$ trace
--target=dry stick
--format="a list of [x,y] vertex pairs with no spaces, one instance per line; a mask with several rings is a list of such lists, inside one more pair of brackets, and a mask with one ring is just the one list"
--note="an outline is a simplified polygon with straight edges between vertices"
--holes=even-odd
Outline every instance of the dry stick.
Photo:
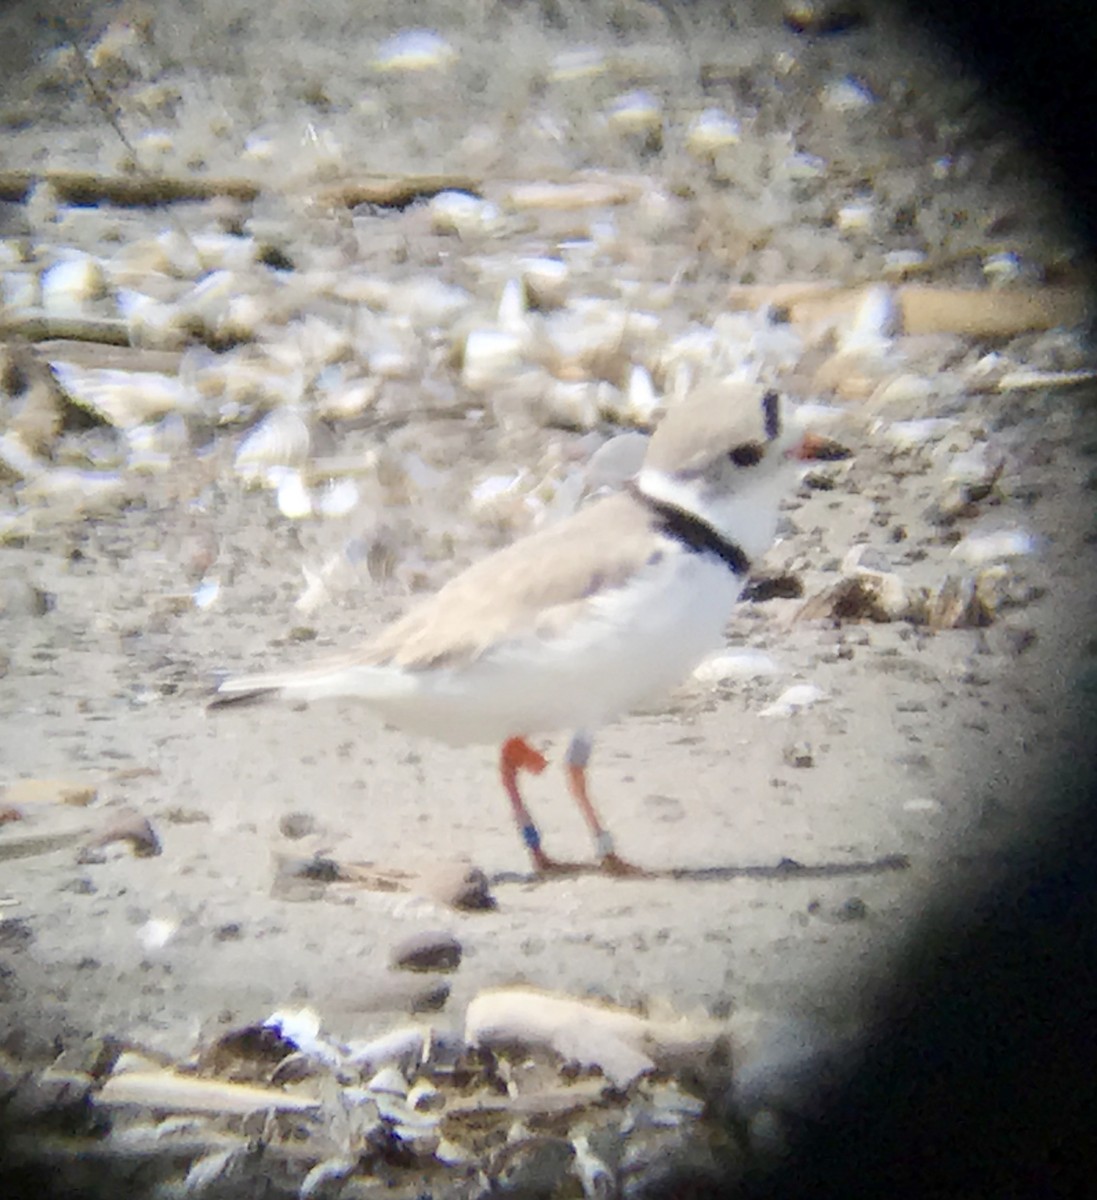
[[241,178],[209,178],[161,176],[145,173],[134,176],[114,176],[86,171],[51,169],[39,172],[18,170],[0,171],[0,200],[18,202],[24,200],[37,183],[47,183],[63,201],[79,205],[89,205],[104,201],[123,207],[150,207],[174,202],[207,200],[222,196],[245,201],[254,200],[261,192],[259,183]]
[[[156,177],[142,166],[139,154],[128,137],[121,123],[118,105],[111,98],[97,83],[86,55],[77,38],[71,36],[70,41],[80,67],[84,82],[93,100],[105,117],[129,154],[137,173],[148,183],[156,183]],[[167,209],[165,216],[189,246],[201,268],[205,266],[200,252],[192,239],[175,214]]]
[[[1067,285],[1002,289],[970,289],[931,285],[901,284],[891,289],[898,307],[903,333],[913,335],[945,332],[974,337],[1005,337],[1021,333],[1078,324],[1092,317],[1096,303],[1088,287]],[[806,281],[767,285],[733,285],[726,294],[732,308],[752,308],[770,305],[785,309],[793,323],[850,319],[862,302],[869,288],[880,284],[848,286],[822,281]]]
[[[183,351],[131,345],[127,342],[116,345],[97,336],[88,338],[47,338],[34,345],[34,353],[42,363],[62,362],[81,367],[136,372],[151,372],[169,375],[177,374],[183,358]],[[5,327],[0,321],[0,334]],[[94,328],[86,332],[94,333],[98,331]]]
[[[258,182],[238,177],[186,177],[145,174],[133,176],[106,175],[94,172],[51,169],[39,172],[20,170],[0,171],[0,200],[19,202],[25,199],[37,183],[47,183],[63,201],[86,206],[103,201],[122,207],[149,207],[178,202],[208,200],[223,196],[250,203],[264,190]],[[363,204],[401,208],[444,191],[454,190],[478,194],[481,184],[469,177],[456,175],[390,176],[381,175],[327,185],[307,198],[331,207],[353,208]]]
[[449,175],[380,176],[351,180],[326,186],[311,197],[316,202],[334,207],[352,208],[365,204],[387,207],[403,208],[419,200],[426,199],[445,191],[462,191],[477,195],[482,187],[480,182],[465,176]]
[[8,315],[0,318],[0,340],[13,339],[36,342],[54,339],[62,339],[115,346],[130,346],[130,339],[128,323],[121,319],[54,315],[38,310]]

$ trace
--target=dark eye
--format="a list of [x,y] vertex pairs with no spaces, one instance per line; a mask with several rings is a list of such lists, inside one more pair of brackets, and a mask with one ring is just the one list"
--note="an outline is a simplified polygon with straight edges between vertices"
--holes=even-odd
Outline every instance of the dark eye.
[[762,405],[765,435],[768,440],[773,441],[780,433],[779,397],[775,391],[767,391],[762,400]]
[[728,454],[729,459],[737,466],[748,467],[756,465],[762,460],[764,453],[763,447],[758,442],[747,442],[734,447]]

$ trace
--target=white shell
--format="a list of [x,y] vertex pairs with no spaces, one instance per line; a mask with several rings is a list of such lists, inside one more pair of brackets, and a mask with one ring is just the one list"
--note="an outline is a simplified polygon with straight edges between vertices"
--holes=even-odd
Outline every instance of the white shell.
[[662,127],[662,105],[651,93],[644,90],[635,90],[618,97],[610,104],[606,114],[609,125],[618,132],[625,134],[650,133]]
[[192,599],[196,608],[203,610],[210,608],[216,603],[221,590],[219,581],[215,579],[205,579],[197,586],[192,594]]
[[422,1128],[400,1121],[393,1124],[393,1135],[414,1154],[422,1158],[434,1156],[441,1141],[441,1136],[437,1127],[431,1128]]
[[848,233],[868,233],[872,231],[875,212],[871,203],[862,202],[845,205],[838,209],[836,216],[836,226],[840,231]]
[[713,685],[732,680],[746,680],[771,676],[779,673],[779,668],[774,659],[763,651],[749,648],[727,650],[716,654],[703,661],[693,672],[693,677],[699,682]]
[[784,165],[785,173],[790,180],[805,180],[817,178],[825,173],[827,166],[826,161],[820,157],[803,151],[791,153],[785,160]]
[[741,139],[741,128],[739,122],[720,108],[708,108],[694,118],[687,131],[686,142],[687,149],[696,156],[707,157],[720,150],[739,143]]
[[444,1093],[432,1085],[424,1081],[418,1081],[408,1092],[406,1098],[408,1106],[412,1109],[421,1112],[434,1112],[444,1108],[446,1102]]
[[358,1168],[360,1159],[356,1156],[331,1158],[318,1163],[307,1172],[298,1189],[299,1200],[309,1200],[323,1190],[327,1184],[343,1180]]
[[172,464],[174,456],[187,451],[190,446],[190,440],[184,419],[179,413],[171,413],[155,424],[143,424],[126,429],[126,437],[129,448],[128,463],[131,469],[155,471],[166,469]]
[[426,1043],[425,1031],[417,1026],[397,1030],[366,1042],[355,1042],[348,1045],[349,1062],[363,1071],[378,1070],[382,1065],[401,1063],[410,1066],[422,1060]]
[[561,259],[546,257],[536,257],[521,260],[519,266],[527,295],[534,304],[542,308],[556,307],[565,303],[570,275],[568,265]]
[[551,60],[548,74],[551,81],[563,82],[590,78],[608,71],[609,64],[603,52],[595,47],[581,47],[559,53]]
[[822,90],[820,97],[821,105],[835,113],[850,114],[864,111],[876,104],[876,98],[866,84],[851,76],[847,76],[827,84]]
[[254,239],[221,232],[192,233],[191,241],[200,258],[205,269],[210,270],[216,269],[239,270],[254,265],[258,255],[258,245]]
[[350,514],[361,502],[361,494],[357,485],[351,478],[330,482],[321,493],[316,503],[316,510],[325,518],[338,518]]
[[1019,255],[1013,252],[1004,252],[987,256],[984,260],[982,266],[984,275],[993,282],[998,284],[1011,282],[1019,278],[1022,273],[1022,265]]
[[437,233],[453,233],[463,237],[491,233],[500,226],[502,218],[501,212],[495,204],[464,192],[446,191],[435,195],[427,205],[432,230]]
[[811,684],[798,684],[786,689],[776,700],[759,710],[759,717],[785,717],[806,709],[828,698],[826,693],[820,688]]
[[540,399],[540,417],[545,424],[558,424],[585,430],[593,429],[599,423],[602,412],[618,412],[623,407],[620,393],[606,382],[578,381],[574,382],[552,379],[546,385]]
[[235,1171],[239,1162],[247,1153],[247,1144],[243,1142],[203,1156],[192,1162],[183,1180],[180,1190],[182,1195],[199,1195],[211,1189],[215,1183]]
[[461,382],[472,391],[485,391],[515,373],[521,363],[524,339],[513,333],[497,329],[475,329],[468,334],[465,343]]
[[0,464],[17,476],[26,479],[36,478],[48,469],[29,449],[18,432],[8,431],[0,434]]
[[900,314],[894,294],[888,286],[874,285],[867,289],[854,314],[851,324],[842,334],[839,348],[842,353],[880,353],[886,350],[900,327]]
[[662,402],[657,395],[650,375],[646,368],[638,364],[632,367],[628,386],[626,412],[629,419],[637,424],[646,426],[652,424]]
[[293,520],[304,519],[311,515],[313,510],[312,499],[299,473],[292,470],[281,473],[278,468],[272,468],[268,480],[278,479],[276,497],[279,510],[286,518]]
[[32,271],[6,270],[0,271],[0,306],[15,311],[37,307],[40,301],[39,277]]
[[342,1061],[342,1053],[320,1036],[321,1022],[319,1015],[309,1007],[296,1010],[279,1010],[271,1014],[263,1023],[264,1027],[275,1030],[303,1052],[332,1066]]
[[246,406],[258,405],[276,410],[300,401],[303,389],[302,372],[282,369],[276,363],[250,353],[241,352],[206,358],[196,354],[188,359],[185,353],[181,374],[189,373],[196,389],[204,395],[221,400],[219,411],[225,421],[239,420],[241,412]]
[[71,314],[80,312],[87,303],[104,295],[106,286],[106,278],[101,262],[87,255],[81,255],[58,262],[43,273],[41,279],[41,301],[43,309],[52,314]]
[[28,251],[14,239],[8,238],[0,238],[0,267],[7,269],[16,268],[28,262]]
[[434,1153],[435,1158],[445,1166],[463,1166],[474,1161],[470,1154],[457,1144],[441,1137],[436,1147]]
[[875,407],[885,407],[896,405],[908,407],[929,399],[936,394],[938,384],[933,380],[907,372],[893,377],[882,384],[873,395],[872,402]]
[[143,948],[147,951],[153,951],[161,949],[173,938],[179,927],[178,921],[170,918],[163,919],[155,918],[146,922],[137,931],[137,938]]
[[901,450],[910,450],[944,438],[956,425],[956,421],[946,418],[928,418],[924,419],[894,422],[887,427],[885,435],[889,443],[895,448]]
[[51,367],[62,389],[80,406],[94,413],[114,427],[128,429],[156,420],[169,413],[189,414],[198,411],[200,398],[177,378],[153,372],[122,371],[104,368],[84,368],[56,361]]
[[[568,308],[551,314],[546,318],[545,329],[549,339],[559,355],[566,362],[582,367],[592,359],[622,354],[628,334],[644,332],[644,314],[631,313],[614,303],[592,298],[576,298]],[[654,323],[657,330],[659,323],[657,317]]]
[[395,315],[405,317],[416,327],[436,327],[448,325],[455,317],[471,308],[472,296],[462,288],[428,276],[404,281],[392,288],[387,300],[387,308]]
[[1033,554],[1037,548],[1037,541],[1031,534],[1019,529],[969,534],[953,547],[951,555],[972,566],[978,566],[997,561]]
[[523,470],[513,475],[500,475],[490,476],[482,480],[473,487],[470,497],[472,511],[478,513],[492,513],[509,507],[522,496],[522,486],[528,478],[528,473]]
[[109,508],[121,499],[125,487],[122,475],[114,472],[82,470],[60,467],[28,475],[22,494],[25,499],[39,499],[61,501],[72,505],[81,512],[102,506]]
[[924,251],[912,250],[895,250],[887,251],[884,256],[883,269],[885,276],[893,278],[901,278],[918,270],[926,264],[927,256]]
[[616,1195],[618,1191],[613,1171],[592,1151],[586,1134],[579,1134],[572,1139],[574,1154],[572,1170],[579,1177],[586,1200],[601,1200]]
[[251,161],[259,163],[269,163],[274,160],[278,152],[278,145],[274,138],[257,133],[251,133],[245,140],[241,156]]
[[504,286],[500,299],[496,317],[499,328],[507,332],[522,336],[529,332],[529,323],[524,286],[521,280],[512,277]]
[[421,28],[402,30],[379,46],[372,62],[376,70],[396,72],[414,72],[444,68],[450,65],[457,56],[457,52],[440,34],[430,29]]
[[322,418],[328,420],[346,420],[359,416],[372,406],[376,401],[380,388],[378,381],[374,379],[360,379],[344,383],[341,379],[332,382],[330,386],[318,391],[316,402],[316,412]]
[[164,348],[169,348],[183,344],[187,336],[187,313],[177,304],[164,302],[133,289],[120,289],[117,294],[117,306],[127,323],[131,341],[137,345]]
[[240,444],[235,457],[235,469],[244,479],[253,480],[263,476],[270,467],[290,467],[302,465],[308,457],[311,441],[309,428],[299,411],[295,407],[287,406],[275,410],[256,425]]
[[291,370],[303,367],[314,370],[353,358],[356,348],[353,333],[346,325],[338,325],[316,316],[306,316],[287,324],[277,337],[265,343],[264,349],[273,361],[283,364]]
[[403,347],[393,341],[372,348],[368,355],[368,366],[371,374],[382,379],[400,379],[412,377],[416,372],[417,363],[415,357]]
[[979,443],[962,453],[955,455],[948,464],[945,475],[945,479],[970,484],[989,484],[998,473],[1002,464],[1002,456],[986,443]]
[[408,1085],[407,1081],[401,1072],[390,1064],[379,1069],[366,1085],[367,1090],[374,1094],[394,1096],[402,1099],[408,1095]]

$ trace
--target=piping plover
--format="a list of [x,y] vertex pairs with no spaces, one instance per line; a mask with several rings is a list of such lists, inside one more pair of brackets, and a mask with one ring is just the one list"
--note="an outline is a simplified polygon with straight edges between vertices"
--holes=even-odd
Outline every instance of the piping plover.
[[700,389],[671,408],[652,437],[640,471],[625,487],[479,561],[353,652],[291,669],[222,680],[214,705],[277,695],[308,701],[331,697],[358,697],[394,726],[453,744],[500,743],[500,773],[523,841],[539,873],[570,869],[549,857],[518,787],[519,772],[541,773],[547,760],[525,740],[531,735],[564,729],[574,732],[565,756],[570,790],[589,827],[602,868],[613,874],[638,873],[617,852],[588,795],[586,773],[594,731],[639,703],[675,686],[719,643],[752,561],[766,551],[775,536],[779,503],[795,483],[795,459],[812,456],[791,412],[776,392],[726,382]]

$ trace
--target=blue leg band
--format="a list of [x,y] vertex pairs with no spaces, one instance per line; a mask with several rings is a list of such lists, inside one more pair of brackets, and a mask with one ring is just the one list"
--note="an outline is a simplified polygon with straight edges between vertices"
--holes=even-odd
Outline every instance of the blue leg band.
[[521,826],[521,835],[524,843],[529,850],[534,851],[540,850],[541,846],[541,840],[539,832],[536,826],[531,823]]

